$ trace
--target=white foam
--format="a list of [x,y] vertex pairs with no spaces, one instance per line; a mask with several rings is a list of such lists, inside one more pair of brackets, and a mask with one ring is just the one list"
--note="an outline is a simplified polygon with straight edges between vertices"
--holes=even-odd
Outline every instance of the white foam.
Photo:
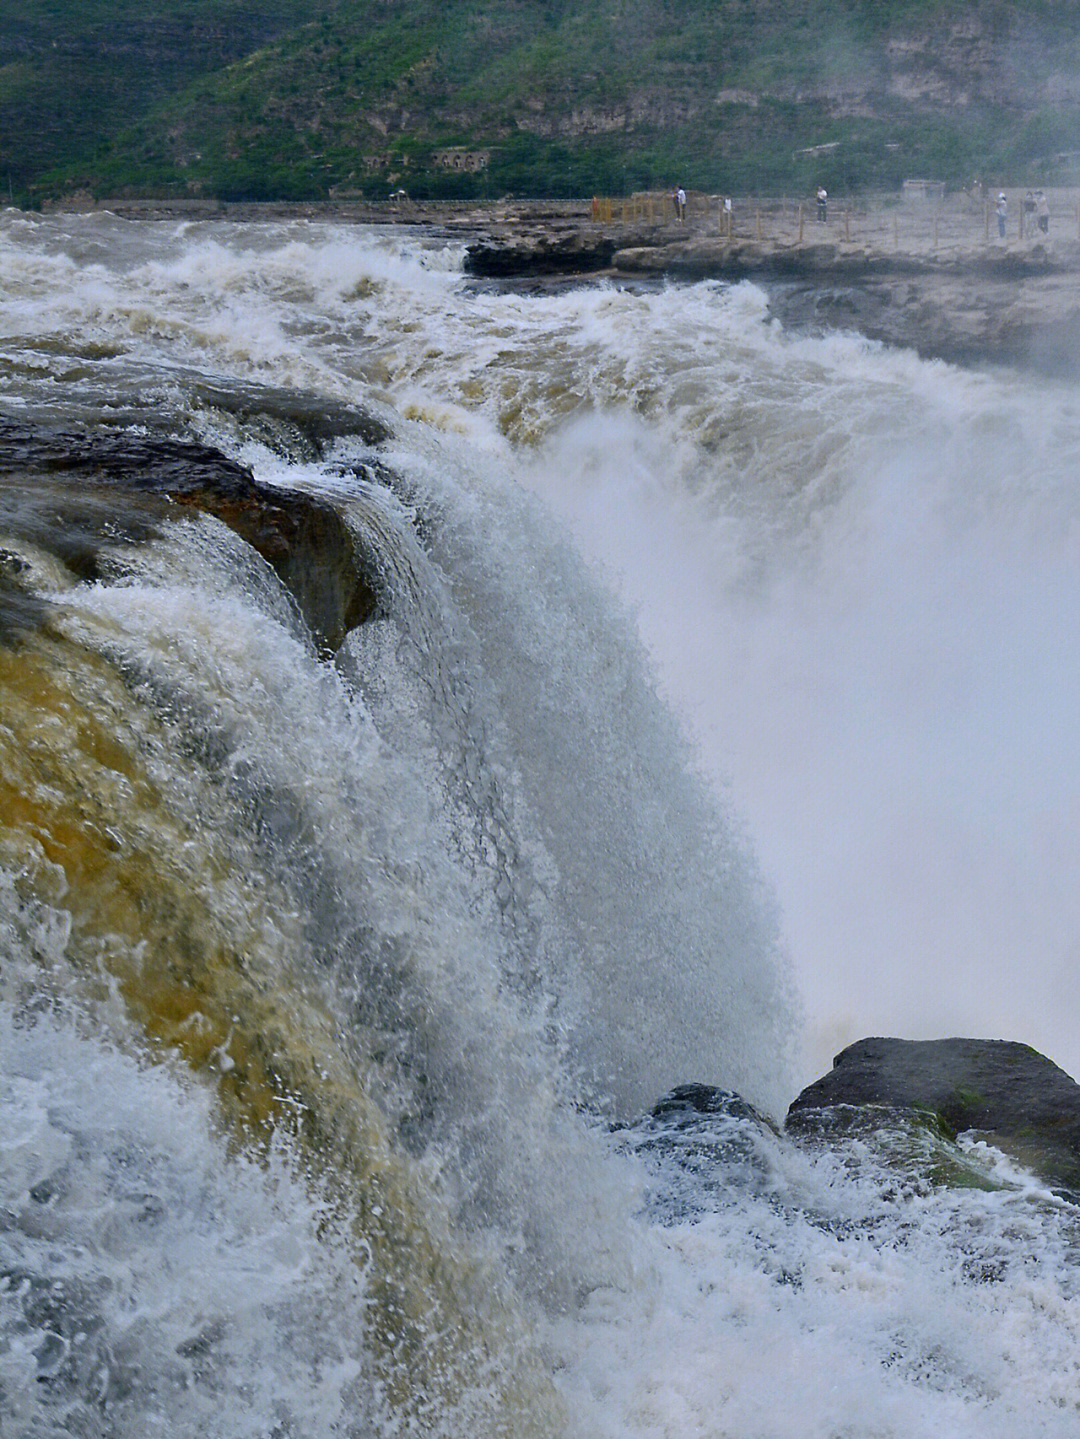
[[[0,1011],[0,1041],[5,1057],[5,1139],[0,1165],[0,1199],[5,1215],[0,1312],[5,1341],[0,1358],[3,1421],[11,1433],[55,1433],[72,1423],[91,1433],[261,1435],[279,1424],[302,1424],[312,1435],[346,1431],[353,1422],[379,1422],[364,1373],[365,1277],[354,1253],[326,1225],[331,1216],[293,1175],[282,1153],[265,1167],[226,1154],[204,1093],[160,1067],[142,1067],[64,1023],[42,1018],[12,1026],[10,1015]],[[345,1322],[330,1333],[319,1320],[330,1309]]]

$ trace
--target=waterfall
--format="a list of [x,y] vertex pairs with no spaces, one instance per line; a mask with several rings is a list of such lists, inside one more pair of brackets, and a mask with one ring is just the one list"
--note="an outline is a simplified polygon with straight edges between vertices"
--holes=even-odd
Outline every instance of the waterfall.
[[[1037,819],[1042,897],[1068,896],[1071,777],[1060,736],[1071,693],[1075,401],[1010,374],[961,373],[847,338],[784,335],[752,285],[498,293],[469,289],[445,238],[303,224],[162,226],[7,215],[0,220],[0,418],[52,439],[51,470],[9,445],[0,477],[0,1422],[5,1434],[293,1439],[409,1434],[600,1439],[897,1439],[932,1430],[951,1439],[1068,1439],[1080,1404],[1075,1207],[974,1139],[953,1158],[981,1179],[972,1189],[929,1186],[858,1139],[836,1150],[794,1143],[775,1126],[798,1084],[801,1005],[813,1012],[818,1047],[839,1012],[938,1026],[953,973],[889,963],[912,912],[878,902],[878,885],[915,873],[972,893],[968,857],[938,867],[953,798],[996,816],[977,876],[986,888]],[[258,489],[203,506],[151,474],[121,483],[55,457],[104,437],[113,445],[206,445]],[[690,1082],[739,1091],[718,1130],[669,1138],[648,1112],[665,1091]],[[1045,919],[993,884],[1004,936]],[[1030,1010],[1048,1034],[1070,1023],[1067,997]],[[913,829],[891,830],[893,790],[912,800]],[[943,704],[956,672],[978,679],[959,710]],[[306,506],[319,517],[322,551],[297,540]],[[1039,752],[1008,768],[1032,719]]]

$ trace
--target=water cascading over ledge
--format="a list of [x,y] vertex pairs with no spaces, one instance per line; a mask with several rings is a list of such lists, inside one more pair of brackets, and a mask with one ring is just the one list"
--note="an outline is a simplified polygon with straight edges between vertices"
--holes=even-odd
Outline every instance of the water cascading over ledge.
[[196,550],[261,591],[284,638],[301,655],[330,651],[376,605],[345,526],[331,506],[306,497],[262,490],[241,467],[203,446],[127,435],[45,433],[7,423],[0,510],[4,527],[0,627],[2,865],[13,881],[14,922],[26,929],[49,911],[63,930],[62,955],[28,946],[29,965],[7,964],[6,988],[27,1015],[43,1005],[94,1013],[115,1042],[186,1064],[211,1080],[231,1143],[263,1153],[273,1144],[291,1146],[320,1194],[350,1219],[367,1288],[372,1374],[394,1408],[420,1415],[462,1408],[485,1433],[517,1426],[542,1389],[527,1359],[509,1385],[486,1372],[509,1324],[481,1255],[454,1241],[445,1207],[412,1176],[396,1149],[392,1120],[375,1097],[396,1038],[371,1022],[346,1033],[318,973],[325,962],[286,882],[268,872],[264,851],[276,844],[304,845],[302,805],[264,783],[237,753],[245,744],[215,721],[215,694],[188,688],[162,652],[134,656],[115,633],[123,614],[79,608],[77,598],[123,579],[128,597],[145,613],[155,598],[135,581],[139,554],[161,544]]
[[[558,1432],[564,1421],[520,1304],[559,1313],[624,1273],[617,1235],[635,1200],[602,1162],[589,1113],[612,1114],[678,1077],[680,1046],[701,1048],[699,1033],[680,1035],[654,996],[688,1017],[707,942],[750,925],[754,883],[732,886],[730,912],[705,924],[679,890],[710,892],[710,810],[699,813],[656,697],[595,599],[538,633],[524,604],[565,587],[557,543],[535,549],[523,576],[515,552],[462,560],[463,512],[377,459],[378,427],[358,436],[364,463],[329,463],[333,442],[267,399],[269,417],[231,410],[236,424],[289,429],[291,448],[318,462],[332,497],[256,483],[245,468],[209,447],[156,434],[7,425],[0,502],[3,871],[11,950],[4,991],[27,1018],[43,1007],[73,1017],[128,1053],[202,1076],[234,1155],[286,1155],[311,1192],[349,1231],[365,1295],[360,1377],[371,1404],[432,1429],[477,1433]],[[766,966],[732,1008],[777,991]],[[188,1335],[189,1367],[227,1342]],[[63,1358],[49,1382],[77,1389],[74,1360]],[[687,936],[683,979],[665,966]],[[643,948],[658,953],[656,976],[642,974]],[[599,681],[584,701],[577,666]],[[725,1025],[717,1012],[696,1022],[720,1035]]]

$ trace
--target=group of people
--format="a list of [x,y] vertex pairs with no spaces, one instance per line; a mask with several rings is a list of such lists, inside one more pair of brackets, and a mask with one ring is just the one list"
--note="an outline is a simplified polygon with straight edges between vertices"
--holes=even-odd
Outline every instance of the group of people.
[[[1049,234],[1049,205],[1044,189],[1027,190],[1023,203],[1023,235],[1030,236],[1037,230],[1044,234]],[[999,237],[1005,238],[1008,213],[1008,198],[1003,190],[998,197],[995,208]],[[676,219],[681,222],[685,221],[687,212],[687,193],[680,185],[672,191],[672,201]],[[815,191],[817,221],[824,223],[828,218],[828,190],[819,183]],[[726,198],[723,203],[725,218],[731,214],[732,201]],[[976,189],[981,192],[981,184],[977,184]]]
[[[685,220],[687,209],[687,198],[685,190],[680,186],[672,191],[672,202],[676,219],[681,222]],[[821,222],[827,222],[828,214],[828,193],[824,186],[819,184],[816,190],[817,220]],[[730,225],[732,213],[732,200],[726,196],[723,201],[724,220]]]
[[[1028,189],[1024,198],[1022,207],[1023,225],[1022,233],[1026,237],[1031,236],[1037,230],[1044,234],[1049,234],[1049,204],[1043,189],[1032,190]],[[1005,238],[1008,213],[1008,201],[1005,192],[1000,192],[995,207],[999,238]]]
[[[671,196],[676,219],[680,222],[685,221],[687,214],[687,192],[680,186],[674,189]],[[730,233],[733,222],[733,202],[730,196],[725,196],[721,203],[723,228]]]
[[1049,227],[1049,207],[1045,192],[1041,189],[1033,191],[1028,189],[1023,204],[1025,233],[1031,235],[1036,228],[1043,233],[1048,233]]

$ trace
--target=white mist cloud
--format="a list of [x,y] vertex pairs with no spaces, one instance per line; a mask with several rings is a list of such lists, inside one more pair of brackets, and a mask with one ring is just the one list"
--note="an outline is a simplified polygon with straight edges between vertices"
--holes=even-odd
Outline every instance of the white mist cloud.
[[[1080,1076],[1080,551],[1073,542],[1080,510],[1070,491],[1077,432],[1071,397],[1035,392],[1017,377],[975,377],[935,366],[936,404],[913,399],[910,436],[900,444],[874,387],[911,367],[911,359],[881,352],[835,414],[816,413],[825,446],[842,431],[861,435],[836,462],[829,498],[808,509],[795,534],[774,523],[791,470],[783,434],[757,436],[777,456],[775,487],[755,500],[770,527],[764,568],[750,573],[748,555],[762,546],[745,492],[738,514],[689,493],[687,467],[660,430],[625,416],[592,417],[555,438],[538,468],[538,484],[569,524],[584,552],[603,567],[635,609],[661,678],[719,783],[727,783],[778,898],[807,1013],[803,1079],[824,1071],[837,1048],[871,1032],[923,1038],[963,1033],[1028,1041]],[[791,405],[813,399],[792,354]]]

